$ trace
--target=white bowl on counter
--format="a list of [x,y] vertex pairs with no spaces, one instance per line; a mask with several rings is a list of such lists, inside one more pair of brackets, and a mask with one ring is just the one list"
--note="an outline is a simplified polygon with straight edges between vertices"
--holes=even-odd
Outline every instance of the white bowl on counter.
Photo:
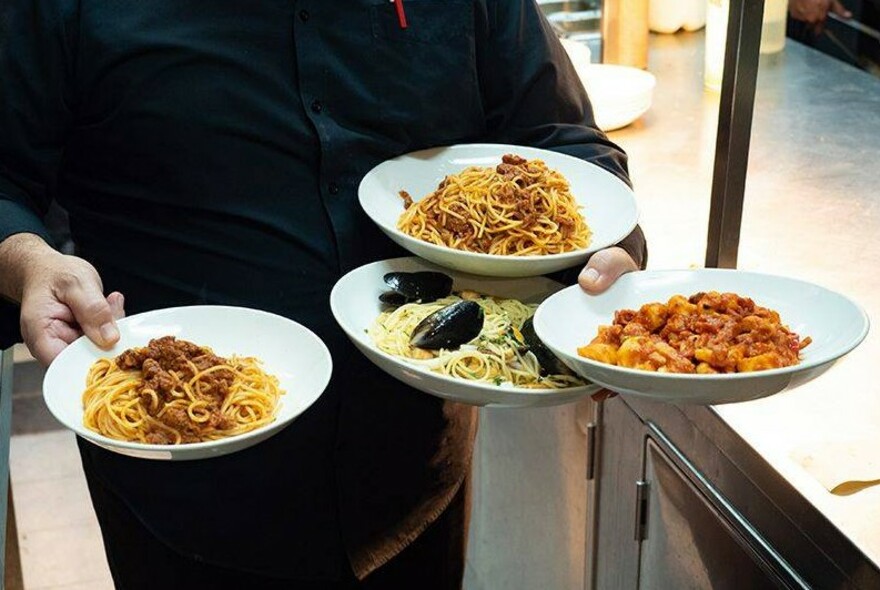
[[592,104],[597,126],[605,132],[625,127],[643,116],[651,108],[656,79],[651,73],[632,67],[604,64],[592,64],[576,68]]

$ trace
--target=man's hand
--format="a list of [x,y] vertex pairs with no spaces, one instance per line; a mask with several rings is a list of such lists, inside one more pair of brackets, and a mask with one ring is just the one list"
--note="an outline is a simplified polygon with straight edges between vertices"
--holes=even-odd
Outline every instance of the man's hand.
[[813,30],[816,35],[821,34],[823,29],[829,12],[833,12],[838,15],[845,18],[851,18],[852,13],[846,9],[839,0],[789,0],[789,12],[793,18],[811,25]]
[[124,299],[120,293],[114,292],[105,298],[100,277],[93,266],[81,258],[61,254],[53,250],[40,237],[30,234],[16,234],[0,243],[0,292],[21,303],[21,328],[24,341],[35,358],[46,366],[68,345],[83,333],[100,347],[112,346],[119,338],[119,333],[114,320],[124,317]]
[[597,294],[605,291],[623,274],[638,270],[638,266],[632,258],[624,249],[615,246],[601,250],[592,255],[586,266],[579,275],[578,282],[583,290],[591,294]]
[[[639,270],[638,266],[632,258],[624,249],[617,246],[601,250],[592,255],[588,263],[579,275],[578,282],[583,290],[591,294],[598,294],[606,290],[623,274]],[[616,393],[604,389],[592,395],[593,400],[597,402],[616,396]]]

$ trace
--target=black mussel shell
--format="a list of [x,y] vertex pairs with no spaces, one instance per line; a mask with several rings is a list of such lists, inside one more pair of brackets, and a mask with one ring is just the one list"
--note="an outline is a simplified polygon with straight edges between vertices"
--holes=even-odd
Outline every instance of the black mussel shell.
[[572,374],[571,370],[550,350],[548,349],[538,337],[534,329],[532,316],[524,322],[520,331],[528,348],[536,357],[542,369],[542,375],[568,375]]
[[383,304],[398,307],[410,302],[410,300],[405,296],[394,291],[388,291],[380,294],[379,299]]
[[420,271],[418,272],[395,272],[387,273],[383,278],[386,284],[394,291],[405,297],[410,301],[430,302],[452,294],[453,278],[443,273],[430,271]]
[[482,307],[474,301],[461,301],[443,308],[428,316],[417,325],[411,337],[410,342],[413,346],[430,350],[447,349],[453,349],[472,340],[478,336],[482,330],[484,321],[484,313]]

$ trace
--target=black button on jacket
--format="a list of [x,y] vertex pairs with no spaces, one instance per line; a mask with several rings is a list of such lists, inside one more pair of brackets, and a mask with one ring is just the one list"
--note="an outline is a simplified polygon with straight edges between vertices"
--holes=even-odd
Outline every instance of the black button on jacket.
[[[392,557],[441,511],[470,467],[475,411],[409,390],[371,366],[350,345],[331,317],[328,293],[342,273],[369,262],[404,254],[373,226],[356,204],[357,183],[372,166],[400,154],[430,146],[466,142],[503,142],[548,148],[589,160],[625,178],[625,155],[595,128],[589,103],[559,43],[531,0],[405,0],[405,30],[388,0],[211,0],[7,0],[0,39],[0,239],[20,231],[46,235],[40,218],[53,198],[67,209],[79,254],[99,268],[106,289],[124,292],[128,314],[165,306],[212,303],[252,306],[288,316],[313,329],[330,347],[336,368],[331,386],[315,406],[276,437],[245,451],[212,460],[176,463],[125,458],[81,441],[88,476],[113,490],[162,541],[177,550],[214,563],[281,576],[334,577],[347,557],[360,576]],[[640,261],[644,259],[644,241],[638,230],[622,244]]]

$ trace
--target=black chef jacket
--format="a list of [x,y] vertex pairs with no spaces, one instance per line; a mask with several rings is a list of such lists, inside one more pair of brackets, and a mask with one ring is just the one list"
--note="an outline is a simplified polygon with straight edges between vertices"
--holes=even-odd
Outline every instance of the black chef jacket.
[[[230,456],[189,463],[129,459],[81,441],[87,473],[118,495],[154,534],[173,549],[206,561],[276,576],[337,577],[347,558],[361,577],[394,556],[443,510],[469,467],[475,423],[474,410],[409,390],[374,368],[355,352],[331,317],[327,296],[339,275],[362,264],[403,254],[369,222],[355,201],[358,182],[371,167],[389,158],[424,147],[475,141],[531,145],[563,152],[595,163],[626,179],[625,155],[595,127],[589,102],[559,43],[532,0],[404,0],[407,28],[402,27],[394,5],[386,0],[210,0],[5,0],[0,59],[0,239],[18,232],[46,233],[40,219],[53,197],[67,210],[79,254],[97,266],[106,289],[124,292],[128,314],[165,306],[206,303],[252,306],[287,316],[311,328],[328,344],[336,365],[331,386],[313,408],[271,440]],[[644,259],[644,240],[638,230],[622,244],[639,261]]]

